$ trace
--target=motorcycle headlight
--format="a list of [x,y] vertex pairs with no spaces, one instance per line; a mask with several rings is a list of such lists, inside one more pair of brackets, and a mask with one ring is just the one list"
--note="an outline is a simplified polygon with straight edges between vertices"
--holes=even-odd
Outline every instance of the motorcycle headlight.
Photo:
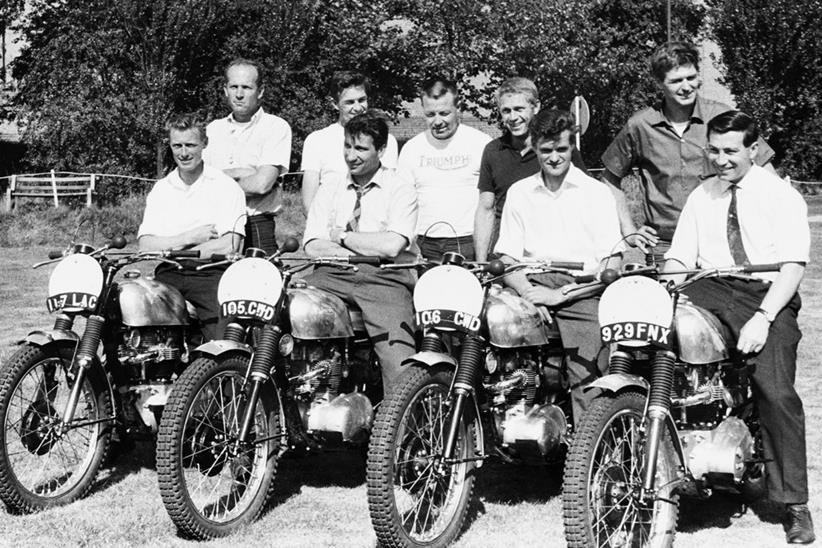
[[280,339],[278,349],[281,356],[287,356],[291,354],[294,348],[294,338],[289,334],[283,334]]

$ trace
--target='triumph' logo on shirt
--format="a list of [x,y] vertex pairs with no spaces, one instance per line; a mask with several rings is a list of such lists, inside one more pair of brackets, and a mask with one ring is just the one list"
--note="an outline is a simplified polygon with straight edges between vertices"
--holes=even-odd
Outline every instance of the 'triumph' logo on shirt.
[[419,166],[421,168],[432,168],[440,170],[454,170],[463,168],[469,165],[472,156],[468,154],[457,154],[459,155],[445,156],[421,156]]

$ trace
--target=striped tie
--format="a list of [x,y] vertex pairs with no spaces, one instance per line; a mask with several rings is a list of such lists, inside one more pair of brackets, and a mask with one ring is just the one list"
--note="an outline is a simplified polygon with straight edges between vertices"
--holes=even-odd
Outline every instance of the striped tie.
[[373,188],[375,183],[367,183],[366,187],[359,186],[353,183],[349,184],[348,188],[354,190],[356,194],[356,198],[350,219],[346,224],[345,231],[350,232],[357,232],[359,227],[359,222],[361,214],[361,198]]
[[728,211],[727,224],[727,237],[729,246],[735,265],[740,266],[745,265],[749,265],[750,263],[744,248],[737,211],[737,199],[736,197],[737,185],[733,183],[730,187],[731,195],[731,199]]

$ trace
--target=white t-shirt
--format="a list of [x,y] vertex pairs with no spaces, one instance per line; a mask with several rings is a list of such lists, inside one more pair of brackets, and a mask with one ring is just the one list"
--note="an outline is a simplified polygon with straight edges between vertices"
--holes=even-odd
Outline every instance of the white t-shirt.
[[597,271],[603,258],[624,249],[617,213],[616,202],[609,188],[572,165],[558,190],[554,193],[545,186],[540,172],[515,183],[509,188],[501,219],[499,238],[495,246],[495,251],[518,260],[533,260],[583,262],[585,273],[592,273]]
[[[310,133],[304,142],[301,167],[301,171],[317,171],[320,175],[319,184],[321,185],[333,178],[341,180],[346,177],[348,170],[344,155],[344,127],[336,122],[326,127]],[[396,139],[390,133],[387,140],[386,148],[381,160],[383,166],[390,169],[395,169],[397,165],[398,147]]]
[[[245,123],[236,122],[232,115],[212,121],[207,127],[208,146],[203,150],[203,159],[206,164],[221,170],[242,167],[256,167],[266,165],[279,167],[282,172],[286,172],[289,166],[291,150],[292,132],[288,123],[280,117],[265,112],[261,107],[252,117],[250,121]],[[276,191],[273,190],[264,196],[247,196],[249,214],[272,211],[276,205]]]
[[244,236],[246,219],[245,194],[237,182],[219,170],[206,165],[202,174],[191,186],[183,182],[176,169],[156,183],[147,197],[143,220],[138,231],[138,236],[149,235],[165,237],[173,236],[203,225],[214,224],[219,236],[232,232]]
[[[417,191],[418,209],[417,234],[433,237],[447,237],[464,236],[473,234],[474,219],[479,193],[477,189],[482,154],[491,137],[483,132],[461,124],[454,135],[448,140],[439,140],[432,137],[429,130],[419,134],[405,144],[399,156],[398,169],[403,176],[414,182]],[[443,220],[453,226],[454,230],[444,224],[431,225]]]

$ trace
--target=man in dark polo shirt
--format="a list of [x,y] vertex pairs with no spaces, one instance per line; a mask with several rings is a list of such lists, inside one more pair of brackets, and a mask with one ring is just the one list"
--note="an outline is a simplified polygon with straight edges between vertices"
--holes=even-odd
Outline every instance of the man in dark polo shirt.
[[[604,165],[603,180],[613,187],[619,208],[621,229],[624,236],[636,234],[628,238],[628,243],[650,252],[649,259],[658,258],[668,249],[681,211],[690,192],[715,171],[709,162],[704,151],[707,144],[707,122],[718,114],[731,110],[728,105],[702,97],[699,91],[701,81],[699,75],[699,52],[692,44],[685,42],[670,42],[657,50],[652,56],[650,62],[651,73],[661,89],[663,97],[660,103],[642,110],[632,116],[604,153],[601,159]],[[620,185],[622,178],[629,174],[633,168],[638,168],[643,190],[645,225],[637,229],[632,220]],[[756,163],[773,171],[770,162],[775,153],[760,137]]]
[[[540,108],[538,91],[533,81],[520,77],[514,77],[502,82],[496,93],[496,99],[504,131],[503,135],[486,145],[481,161],[478,185],[480,195],[474,222],[474,242],[477,261],[485,261],[497,240],[501,216],[508,188],[514,183],[537,173],[540,169],[536,154],[530,145],[529,124]],[[572,154],[572,163],[584,171],[585,167],[579,152],[575,147]]]

